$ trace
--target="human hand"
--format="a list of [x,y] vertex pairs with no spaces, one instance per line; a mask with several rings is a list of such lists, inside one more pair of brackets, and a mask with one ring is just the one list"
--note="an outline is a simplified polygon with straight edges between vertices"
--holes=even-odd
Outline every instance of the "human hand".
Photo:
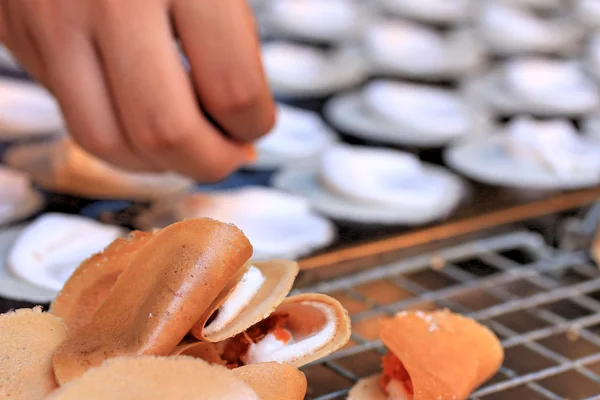
[[[172,170],[205,181],[220,180],[248,160],[251,148],[247,143],[268,132],[274,123],[275,109],[260,61],[259,44],[251,11],[245,0],[0,0],[0,38],[28,71],[58,98],[71,136],[88,152],[124,168],[148,171]],[[183,67],[174,40],[177,34],[191,67],[191,78]],[[229,134],[224,136],[204,115],[202,108]]]

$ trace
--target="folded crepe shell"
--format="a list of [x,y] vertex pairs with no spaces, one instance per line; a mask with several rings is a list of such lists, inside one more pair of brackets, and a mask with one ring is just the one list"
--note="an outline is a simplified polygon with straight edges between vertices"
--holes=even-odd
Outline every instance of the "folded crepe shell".
[[361,379],[353,386],[348,395],[347,400],[388,400],[390,399],[386,393],[384,393],[380,386],[381,376],[382,375],[378,374]]
[[252,253],[252,246],[240,230],[231,225],[208,219],[191,219],[168,226],[155,234],[132,258],[130,266],[120,276],[105,300],[88,323],[68,338],[58,350],[53,359],[57,380],[62,384],[80,376],[89,368],[99,365],[108,358],[131,355],[166,355],[171,353],[233,277],[245,265]]
[[[451,312],[447,310],[431,312],[412,311],[400,313],[390,320],[382,322],[379,336],[390,352],[398,358],[407,372],[414,391],[414,400],[428,400],[432,399],[449,400],[457,400],[466,399],[474,389],[497,372],[503,361],[503,350],[497,337],[487,328],[473,320]],[[371,385],[363,384],[363,388]]]
[[[229,366],[237,364],[256,364],[275,361],[289,364],[296,367],[300,367],[330,354],[340,348],[349,340],[351,331],[350,320],[347,312],[338,301],[326,295],[308,293],[287,298],[267,319],[255,325],[239,335],[223,343],[219,344],[223,350],[222,357],[227,358],[234,356],[235,360],[227,359]],[[270,320],[281,321],[275,324],[275,331],[262,331],[264,324]],[[249,343],[247,342],[254,339],[251,330],[258,334],[258,341]]]
[[48,398],[48,400],[137,400],[190,399],[201,398],[207,400],[236,399],[243,400],[259,400],[260,398],[248,384],[223,367],[210,365],[201,360],[188,357],[161,357],[143,356],[141,357],[122,357],[106,361],[102,366],[91,369],[80,378],[65,385]]
[[0,315],[0,360],[0,398],[4,399],[35,400],[41,400],[53,391],[57,386],[52,368],[52,357],[56,349],[66,336],[66,330],[60,319],[46,313],[41,312],[41,307],[32,309],[23,309]]
[[107,297],[120,275],[130,264],[137,253],[149,240],[154,234],[137,231],[133,231],[127,238],[118,238],[102,251],[85,260],[74,272],[50,305],[50,313],[61,318],[71,334],[89,322],[97,310]]
[[36,143],[20,145],[10,149],[5,156],[6,163],[31,174],[34,181],[47,190],[90,198],[126,199],[149,200],[183,190],[193,184],[190,180],[173,174],[161,173],[162,174],[129,172],[112,166],[86,153],[66,138],[52,142]]
[[[292,288],[295,279],[299,270],[298,263],[282,260],[273,260],[265,262],[253,262],[241,281],[236,283],[236,288],[228,293],[222,293],[218,301],[214,303],[192,329],[191,334],[201,340],[209,342],[219,342],[235,336],[260,321],[268,317],[286,297]],[[254,281],[261,284],[253,289],[250,277],[253,272],[255,276]],[[207,323],[213,316],[212,320]]]
[[283,364],[272,362],[268,363],[250,365],[237,368],[232,371],[234,375],[242,380],[251,387],[257,394],[260,400],[301,400],[305,398],[307,387],[307,381],[305,375],[297,369],[287,364]]

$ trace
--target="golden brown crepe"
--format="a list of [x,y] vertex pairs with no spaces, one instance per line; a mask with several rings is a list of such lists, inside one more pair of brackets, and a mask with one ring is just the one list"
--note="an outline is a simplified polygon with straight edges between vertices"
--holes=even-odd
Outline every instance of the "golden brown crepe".
[[102,304],[93,315],[89,323],[74,332],[58,349],[53,360],[57,380],[62,384],[80,376],[91,367],[100,365],[106,359],[119,356],[142,355],[165,355],[170,354],[232,279],[251,257],[252,247],[241,231],[232,225],[206,219],[190,219],[170,226],[156,233],[132,257],[130,265],[119,277]]
[[254,389],[261,400],[301,400],[305,398],[307,387],[307,383],[305,375],[297,369],[287,364],[283,364],[272,362],[270,363],[257,364],[245,366],[232,370],[233,374]]
[[194,184],[191,180],[174,174],[164,173],[141,173],[126,171],[107,164],[85,152],[66,137],[52,142],[29,143],[13,147],[6,153],[5,162],[9,165],[28,172],[34,181],[45,189],[61,193],[97,199],[101,198],[147,200],[151,200],[184,190]]
[[[222,360],[217,363],[223,363],[232,368],[250,364],[256,364],[277,361],[299,367],[332,353],[349,341],[351,330],[348,313],[337,300],[325,295],[307,293],[285,299],[270,316],[251,326],[241,333],[222,342],[215,343],[214,347]],[[206,360],[214,362],[215,351],[207,350],[205,342],[197,342],[196,345],[187,343],[177,348],[177,354],[193,355],[202,357],[201,352],[211,358]],[[194,348],[201,345],[201,350]]]
[[23,309],[0,315],[0,399],[35,400],[43,399],[57,387],[52,368],[52,357],[56,349],[66,337],[66,330],[60,319],[46,313],[41,312],[40,308]]
[[[448,400],[456,400],[467,399],[471,392],[497,372],[503,361],[503,350],[497,337],[487,328],[473,320],[451,312],[445,310],[432,312],[413,311],[400,313],[381,324],[380,337],[389,350],[383,361],[383,375],[362,380],[350,392],[349,400],[381,399]],[[375,386],[377,380],[379,385]]]
[[138,357],[121,357],[108,360],[100,366],[89,370],[82,377],[63,386],[47,399],[50,400],[177,400],[192,399],[215,400],[259,400],[260,398],[251,387],[224,367],[212,366],[201,360],[188,357],[163,357],[142,356]]
[[119,238],[112,243],[102,252],[94,255],[82,263],[76,270],[65,284],[61,291],[52,302],[50,308],[50,313],[62,319],[71,334],[91,320],[94,314],[104,301],[120,275],[130,264],[135,255],[149,240],[154,234],[137,231],[133,231],[126,239]]

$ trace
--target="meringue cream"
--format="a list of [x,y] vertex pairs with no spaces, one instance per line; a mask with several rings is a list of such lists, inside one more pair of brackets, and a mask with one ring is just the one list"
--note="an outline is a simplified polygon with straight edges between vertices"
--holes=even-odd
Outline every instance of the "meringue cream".
[[21,205],[25,198],[27,198],[31,191],[31,182],[27,176],[27,175],[19,171],[4,167],[0,167],[0,223],[5,220],[11,217]]
[[600,177],[600,144],[588,142],[580,136],[573,125],[568,120],[553,120],[545,122],[535,121],[528,118],[522,118],[512,122],[506,129],[510,139],[507,144],[507,150],[514,159],[527,164],[536,166],[560,177],[567,178],[581,173],[596,172]]
[[318,302],[309,301],[305,301],[299,304],[305,307],[312,307],[317,309],[323,314],[326,321],[324,325],[315,333],[306,337],[294,337],[291,331],[284,330],[287,334],[287,340],[281,340],[273,333],[268,333],[263,339],[256,343],[251,344],[247,353],[241,357],[242,361],[246,364],[254,364],[274,361],[282,363],[291,362],[300,358],[304,355],[312,353],[322,348],[329,343],[336,334],[339,323],[337,313],[330,305]]
[[214,320],[207,324],[204,328],[203,334],[208,336],[222,329],[234,319],[258,293],[266,278],[262,273],[260,269],[254,266],[250,266],[248,270],[242,277],[227,299],[220,307]]
[[[294,258],[329,244],[333,237],[332,227],[329,221],[313,213],[305,200],[276,190],[259,187],[248,187],[221,192],[201,193],[184,197],[175,207],[175,215],[178,220],[194,217],[206,217],[234,224],[240,228],[249,239],[253,246],[255,259],[282,257]],[[252,212],[248,213],[248,207],[252,207]]]
[[25,280],[34,285],[51,290],[60,290],[65,282],[80,263],[93,254],[100,251],[118,237],[124,233],[122,228],[105,224],[79,216],[54,213],[48,213],[39,217],[24,230],[14,244],[8,257],[8,264],[11,271],[20,278]]
[[360,21],[361,13],[357,3],[351,0],[272,0],[265,9],[266,18],[272,27],[278,31],[291,36],[304,39],[315,39],[327,41],[339,41],[351,37],[355,32]]
[[284,42],[265,43],[262,49],[262,55],[266,73],[269,78],[278,81],[309,82],[319,78],[321,71],[327,67],[327,57],[324,52],[309,46],[300,45]]
[[384,8],[399,15],[430,23],[453,23],[467,20],[471,14],[472,8],[477,0],[421,0],[417,1],[413,0],[379,0]]
[[388,81],[374,81],[366,86],[362,93],[363,102],[366,109],[377,117],[397,125],[408,129],[433,135],[453,137],[465,134],[473,127],[472,114],[466,102],[457,94],[450,91],[432,86]]
[[321,180],[327,189],[352,201],[369,204],[396,208],[421,206],[425,208],[434,207],[444,198],[448,183],[440,177],[426,174],[423,170],[421,163],[417,157],[410,154],[394,150],[353,146],[340,144],[324,153],[321,162],[320,174]]
[[256,146],[258,153],[258,163],[263,158],[273,158],[273,156],[280,158],[281,165],[294,160],[305,159],[317,156],[335,141],[335,135],[317,113],[285,105],[279,103],[277,113],[277,120],[273,129],[266,135],[257,141]]
[[506,64],[504,71],[504,78],[507,89],[512,92],[514,96],[528,103],[551,107],[558,109],[572,110],[573,112],[584,111],[596,107],[599,102],[599,96],[593,81],[585,75],[581,67],[576,61],[566,60],[556,60],[538,57],[529,57],[511,61]]

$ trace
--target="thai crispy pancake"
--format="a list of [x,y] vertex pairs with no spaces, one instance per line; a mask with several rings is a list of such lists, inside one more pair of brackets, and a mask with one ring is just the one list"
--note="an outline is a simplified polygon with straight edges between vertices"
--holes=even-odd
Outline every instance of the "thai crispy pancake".
[[393,319],[382,322],[379,336],[389,350],[383,361],[384,369],[382,376],[368,378],[360,381],[350,392],[349,400],[374,399],[378,388],[374,384],[375,380],[379,380],[379,391],[386,399],[384,388],[388,389],[393,381],[397,392],[402,392],[402,396],[388,398],[410,398],[416,400],[457,400],[466,399],[472,391],[493,375],[499,368],[503,360],[503,350],[497,337],[487,328],[473,320],[451,312],[445,310],[432,312],[411,311],[398,313]]
[[305,375],[297,369],[287,364],[283,364],[273,362],[269,363],[257,364],[245,366],[232,370],[233,374],[242,380],[255,390],[261,400],[301,400],[305,398],[307,387],[307,383]]
[[57,380],[62,384],[78,377],[89,368],[99,365],[108,358],[130,355],[166,355],[172,352],[228,283],[251,257],[252,247],[241,231],[234,226],[208,219],[191,219],[168,226],[155,234],[134,256],[129,267],[121,275],[105,300],[87,325],[78,330],[60,346],[53,360]]
[[162,357],[142,356],[140,357],[122,357],[108,360],[100,366],[89,370],[80,378],[65,385],[48,398],[48,400],[184,400],[192,399],[215,400],[260,400],[252,388],[224,367],[210,365],[203,361],[189,357]]
[[50,308],[50,313],[61,318],[67,327],[70,334],[89,322],[96,311],[104,301],[120,275],[129,266],[137,251],[147,243],[154,234],[137,231],[130,233],[128,238],[115,240],[103,252],[93,255],[81,264],[65,284],[61,291],[52,302]]
[[23,309],[0,315],[0,398],[5,399],[32,400],[43,399],[57,387],[52,368],[52,357],[56,349],[66,337],[66,330],[60,319],[46,313],[42,313],[40,308]]

